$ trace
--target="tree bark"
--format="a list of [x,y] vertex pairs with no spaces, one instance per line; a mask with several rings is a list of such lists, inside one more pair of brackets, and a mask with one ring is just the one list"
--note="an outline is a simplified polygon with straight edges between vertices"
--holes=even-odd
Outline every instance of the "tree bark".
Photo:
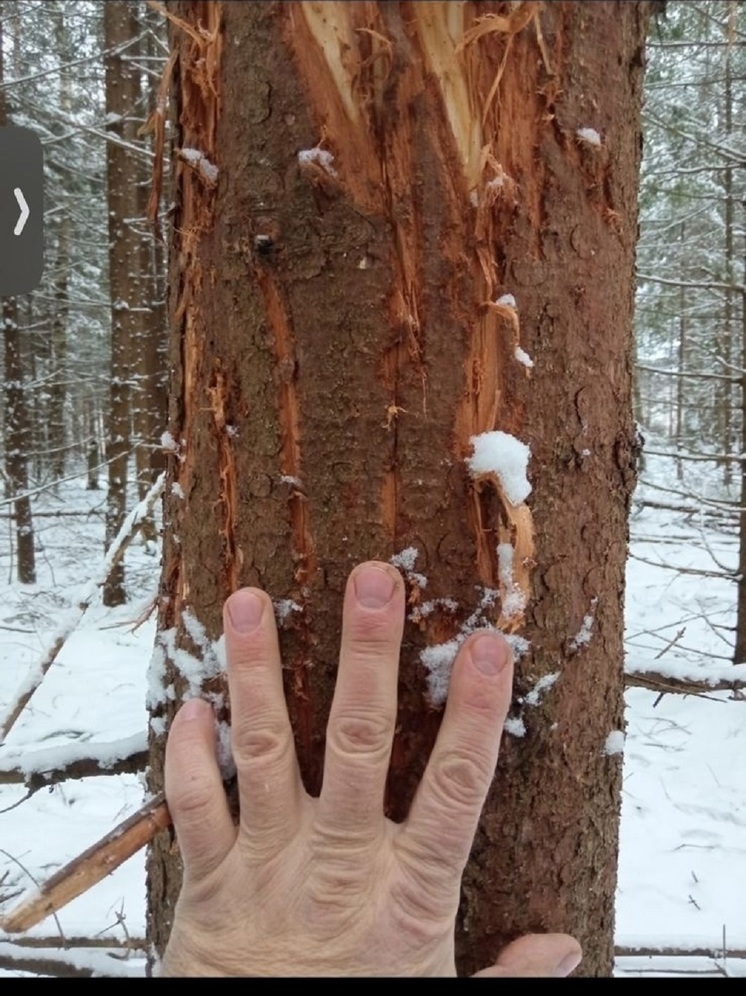
[[[138,173],[136,160],[132,149],[110,141],[107,146],[107,196],[109,212],[109,284],[111,304],[111,370],[106,449],[108,483],[105,544],[106,549],[117,534],[126,515],[128,466],[131,443],[131,417],[130,406],[134,348],[139,327],[140,283],[138,260],[138,237],[133,225],[138,209],[137,185]],[[104,6],[105,73],[107,128],[131,146],[135,144],[137,127],[134,118],[138,87],[137,73],[125,56],[113,50],[135,37],[138,24],[128,0],[113,0]],[[108,607],[125,602],[124,564],[121,560],[115,567],[104,589],[103,600]]]
[[[582,941],[586,975],[611,973],[621,759],[604,751],[608,733],[623,728],[622,607],[629,499],[635,478],[636,438],[631,409],[631,345],[645,3],[170,3],[173,24],[176,149],[170,296],[172,457],[158,638],[151,685],[153,791],[162,789],[163,729],[195,677],[177,666],[186,652],[203,661],[202,691],[225,713],[225,688],[210,644],[220,635],[222,600],[239,585],[261,585],[278,601],[287,692],[304,779],[311,793],[319,789],[326,717],[334,685],[343,587],[350,568],[365,558],[399,559],[407,575],[409,606],[400,671],[399,718],[386,803],[391,818],[403,819],[440,722],[439,688],[428,668],[427,647],[446,647],[473,626],[497,625],[512,636],[519,655],[512,722],[466,874],[456,940],[460,971],[486,966],[506,941],[526,931],[571,931]],[[473,437],[496,430],[531,445],[531,496],[515,495],[505,477],[468,473]],[[163,950],[179,885],[179,858],[165,833],[149,854],[150,938]]]
[[[135,389],[132,405],[133,424],[137,442],[136,457],[138,496],[141,500],[165,467],[165,457],[160,442],[167,420],[167,400],[165,332],[165,312],[163,295],[159,294],[157,268],[164,263],[147,220],[147,208],[150,195],[150,166],[144,159],[139,165],[137,184],[140,294],[139,328],[135,344]],[[156,53],[152,32],[157,29],[150,16],[156,12],[145,8],[138,10],[138,27],[143,37],[134,56],[140,51],[150,60]],[[147,119],[152,112],[156,95],[153,83],[149,78],[140,88],[140,116]],[[143,526],[142,533],[145,540],[155,551],[158,532],[155,519],[151,517]],[[164,29],[159,19],[158,26]]]

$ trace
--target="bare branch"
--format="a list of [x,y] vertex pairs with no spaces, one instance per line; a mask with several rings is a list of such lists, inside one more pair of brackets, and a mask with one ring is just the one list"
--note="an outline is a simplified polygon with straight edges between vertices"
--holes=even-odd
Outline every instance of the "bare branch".
[[731,681],[719,681],[714,683],[678,678],[652,672],[643,672],[625,673],[624,678],[625,687],[641,687],[662,693],[672,693],[698,696],[712,699],[712,693],[719,691],[732,691],[734,699],[746,701],[746,697],[739,689],[746,686],[746,679],[735,679]]
[[647,559],[635,554],[631,554],[630,559],[663,569],[672,570],[679,574],[687,574],[695,576],[706,577],[720,578],[731,581],[737,580],[737,573],[734,571],[725,572],[715,571],[708,571],[703,569],[687,568],[680,566],[659,561],[658,562]]
[[742,294],[746,289],[746,285],[733,283],[728,283],[717,281],[708,281],[680,280],[660,277],[655,275],[637,272],[637,276],[639,280],[649,282],[675,287],[680,287],[702,290],[721,290],[736,291]]
[[8,914],[0,918],[0,928],[9,933],[26,931],[50,915],[54,914],[103,879],[154,838],[157,833],[170,825],[171,817],[162,792],[93,845],[62,868]]
[[144,770],[147,764],[148,756],[144,735],[139,734],[122,740],[100,744],[77,743],[66,746],[61,758],[61,748],[52,748],[28,753],[24,747],[0,762],[0,784],[25,784],[29,789],[34,790],[68,780],[104,775],[134,773]]
[[635,369],[643,371],[665,376],[680,378],[686,378],[698,380],[704,380],[708,379],[723,382],[727,382],[740,384],[743,378],[740,376],[730,376],[722,374],[713,374],[689,372],[685,372],[678,370],[673,370],[649,366],[637,363]]

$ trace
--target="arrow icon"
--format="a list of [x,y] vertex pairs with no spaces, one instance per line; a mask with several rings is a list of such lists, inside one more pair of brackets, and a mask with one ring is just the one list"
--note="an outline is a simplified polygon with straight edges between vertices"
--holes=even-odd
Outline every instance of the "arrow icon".
[[18,203],[21,213],[14,228],[14,235],[19,236],[22,232],[24,228],[30,212],[27,203],[20,187],[16,187],[14,190],[14,194]]

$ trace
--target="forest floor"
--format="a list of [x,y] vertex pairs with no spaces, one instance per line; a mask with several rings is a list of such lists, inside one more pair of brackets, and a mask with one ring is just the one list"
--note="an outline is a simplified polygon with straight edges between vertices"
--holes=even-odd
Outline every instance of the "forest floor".
[[[687,696],[630,688],[627,693],[627,726],[617,914],[617,975],[746,975],[746,703],[724,692]],[[0,776],[21,757],[66,758],[90,745],[146,742],[145,687],[155,624],[153,617],[133,628],[152,604],[159,578],[159,559],[137,543],[126,554],[131,601],[121,609],[106,609],[95,600],[0,751]],[[627,594],[627,667],[677,673],[721,673],[730,660],[734,620],[734,585],[722,577],[682,573],[675,568],[716,572],[736,565],[737,536],[708,527],[706,533],[694,517],[643,507],[633,518]],[[101,559],[105,493],[83,491],[83,482],[63,485],[60,498],[47,493],[34,504],[35,512],[81,513],[36,518],[39,582],[31,587],[14,584],[7,529],[0,541],[0,714],[4,713],[17,687],[40,657],[60,619]],[[70,781],[29,794],[23,785],[0,784],[0,902],[8,909],[24,890],[43,880],[142,805],[145,787],[135,775]],[[20,939],[0,936],[0,975],[142,976],[145,953],[137,947],[145,932],[144,857],[141,852],[105,880]]]

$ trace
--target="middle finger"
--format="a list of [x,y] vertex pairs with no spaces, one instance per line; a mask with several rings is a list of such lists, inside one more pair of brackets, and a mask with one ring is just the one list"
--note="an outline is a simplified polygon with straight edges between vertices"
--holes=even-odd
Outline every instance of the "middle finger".
[[319,818],[326,830],[357,843],[376,832],[383,818],[383,801],[396,717],[398,663],[403,629],[405,600],[403,579],[395,568],[385,563],[371,562],[356,567],[348,580],[344,604],[340,663],[327,732],[323,783],[319,805]]

